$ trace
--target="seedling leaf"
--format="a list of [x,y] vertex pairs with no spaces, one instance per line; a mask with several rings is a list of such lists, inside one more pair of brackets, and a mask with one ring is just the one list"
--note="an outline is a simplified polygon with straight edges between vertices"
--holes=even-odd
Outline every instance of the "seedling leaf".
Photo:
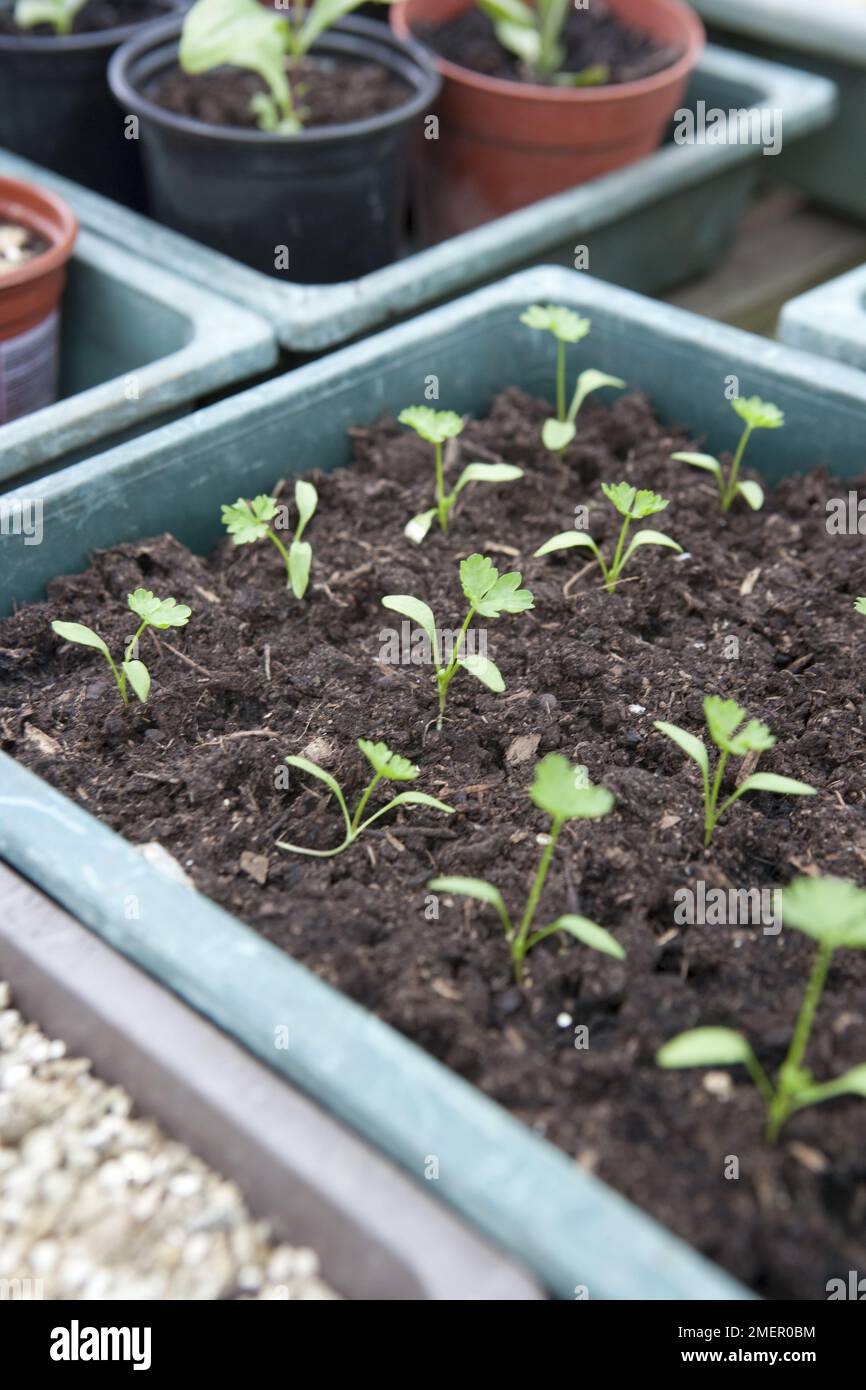
[[605,929],[588,919],[578,915],[570,914],[559,917],[547,930],[547,934],[560,930],[567,933],[589,947],[619,959],[625,959],[626,952],[616,939]]
[[412,428],[424,440],[433,444],[441,444],[461,433],[464,426],[462,418],[453,411],[436,411],[427,406],[411,406],[402,410],[398,418],[399,422]]
[[677,452],[671,456],[673,460],[683,462],[700,469],[713,473],[719,480],[722,476],[722,468],[718,460],[712,456],[703,453],[683,452]]
[[745,779],[738,790],[740,795],[748,791],[759,791],[790,795],[817,795],[816,788],[802,782],[786,777],[770,773],[756,773]]
[[384,741],[375,742],[364,739],[358,739],[358,746],[378,775],[392,781],[413,781],[419,776],[419,768],[408,759],[398,753],[394,753]]
[[574,767],[562,754],[550,753],[536,765],[530,796],[534,803],[556,821],[599,818],[609,813],[615,803],[612,795],[606,788],[590,785],[584,766]]
[[415,544],[421,544],[426,537],[437,514],[437,508],[434,507],[413,517],[404,528],[404,534],[409,541]]
[[299,520],[296,538],[299,541],[303,531],[315,512],[318,504],[318,494],[314,485],[303,479],[296,480],[294,492],[295,501],[299,516]]
[[[503,463],[490,464],[479,462],[474,462],[465,467],[458,480],[453,493],[455,497],[469,484],[473,482],[486,482],[492,484],[504,483],[513,481],[523,476],[523,470],[517,467]],[[435,508],[430,515],[435,517]]]
[[439,652],[434,614],[427,604],[411,596],[403,595],[389,595],[382,598],[383,606],[408,618],[424,632],[430,642],[435,661],[439,665]]
[[709,773],[709,761],[706,747],[702,741],[693,735],[679,727],[664,721],[654,721],[654,728],[661,732],[670,739],[690,758],[698,764],[706,778]]
[[745,398],[735,398],[731,401],[732,409],[753,429],[776,429],[785,425],[785,415],[778,407],[771,403],[765,402],[757,396]]
[[494,693],[502,693],[505,689],[505,683],[496,665],[488,658],[474,654],[459,658],[459,664],[487,688]]
[[753,1051],[744,1035],[731,1029],[719,1027],[702,1027],[682,1033],[664,1044],[656,1054],[657,1064],[664,1068],[675,1068],[732,1065],[741,1063],[748,1064],[752,1061]]
[[597,545],[593,538],[586,533],[577,530],[573,530],[555,535],[534,552],[534,558],[539,558],[550,553],[566,549],[580,547],[588,549],[598,558],[600,553]]
[[762,508],[765,500],[763,489],[756,481],[748,480],[744,480],[737,483],[737,491],[739,495],[742,495],[751,509],[757,511]]
[[782,913],[784,923],[819,941],[830,941],[835,947],[866,948],[866,892],[852,882],[834,877],[803,877],[795,880],[782,892]]
[[187,606],[179,603],[173,598],[159,599],[151,591],[139,588],[127,597],[129,608],[147,624],[159,629],[186,626],[192,610]]
[[635,533],[624,555],[621,568],[625,567],[635,550],[642,546],[652,545],[669,548],[677,552],[682,553],[683,548],[671,538],[663,533],[650,529],[643,529]]
[[591,320],[580,316],[574,311],[562,306],[540,305],[536,304],[531,306],[520,316],[520,320],[524,325],[533,329],[550,331],[558,341],[574,344],[582,340],[591,331]]
[[312,547],[308,542],[294,540],[291,544],[289,550],[288,568],[291,587],[295,598],[299,600],[303,599],[308,586],[312,560]]
[[90,628],[82,624],[59,621],[52,621],[51,626],[55,633],[67,641],[84,646],[97,649],[107,658],[109,658],[109,649],[101,637]]
[[146,703],[148,698],[151,686],[151,679],[147,667],[141,662],[137,660],[124,661],[122,668],[133,690],[142,704]]
[[550,417],[544,424],[542,430],[542,441],[545,447],[552,453],[560,453],[575,438],[577,431],[576,425],[571,421],[567,420],[563,421]]
[[235,545],[250,544],[266,537],[270,529],[269,522],[277,515],[277,505],[273,497],[265,495],[259,495],[250,502],[243,498],[238,498],[234,505],[223,504],[221,508],[221,521],[232,537]]

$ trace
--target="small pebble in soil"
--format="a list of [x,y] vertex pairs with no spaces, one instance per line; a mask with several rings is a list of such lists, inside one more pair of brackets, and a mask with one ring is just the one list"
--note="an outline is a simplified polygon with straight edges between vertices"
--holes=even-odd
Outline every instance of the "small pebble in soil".
[[566,1012],[562,1012],[557,1015],[556,1022],[557,1026],[561,1029],[568,1028],[573,1022],[571,1015]]

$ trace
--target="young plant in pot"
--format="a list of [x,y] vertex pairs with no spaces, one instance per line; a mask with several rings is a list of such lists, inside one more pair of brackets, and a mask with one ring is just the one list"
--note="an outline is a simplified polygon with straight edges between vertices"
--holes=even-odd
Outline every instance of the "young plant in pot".
[[349,17],[361,0],[316,0],[312,5],[275,9],[251,0],[198,0],[184,17],[170,20],[131,40],[113,59],[108,76],[119,105],[139,118],[151,208],[158,220],[269,274],[304,283],[330,283],[355,278],[391,262],[399,253],[415,122],[432,107],[440,83],[433,65],[417,45],[395,39],[384,25]]
[[107,69],[112,54],[129,38],[151,22],[181,10],[184,0],[0,0],[0,145],[103,194],[140,209],[144,207],[144,185],[138,141],[128,136],[124,114],[118,111],[108,86]]
[[60,303],[66,280],[66,265],[72,253],[79,226],[73,210],[62,199],[35,186],[0,177],[0,425],[53,403],[57,393]]
[[423,142],[420,199],[421,232],[427,241],[438,241],[651,154],[661,141],[669,120],[682,101],[688,80],[704,44],[704,27],[689,6],[678,0],[612,0],[579,9],[566,0],[408,0],[392,11],[392,27],[403,39],[413,34],[433,52],[444,82],[438,108],[439,138]]

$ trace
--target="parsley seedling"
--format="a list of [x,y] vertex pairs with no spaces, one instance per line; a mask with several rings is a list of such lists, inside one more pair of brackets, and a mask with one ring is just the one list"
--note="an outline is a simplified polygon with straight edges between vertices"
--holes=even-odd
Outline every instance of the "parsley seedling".
[[723,1027],[707,1027],[688,1031],[667,1042],[657,1053],[657,1064],[665,1068],[744,1064],[764,1100],[768,1112],[767,1139],[774,1144],[784,1123],[795,1111],[846,1094],[866,1098],[866,1064],[858,1065],[833,1080],[820,1084],[803,1064],[815,1018],[834,952],[840,949],[866,949],[866,893],[852,883],[832,877],[795,878],[782,895],[784,922],[816,940],[818,949],[787,1055],[773,1085],[743,1033]]
[[221,519],[236,545],[251,544],[265,538],[271,540],[278,549],[284,560],[287,576],[287,585],[299,601],[303,598],[308,585],[312,559],[312,547],[302,539],[303,532],[316,510],[318,497],[315,487],[309,482],[298,480],[295,485],[294,495],[298,513],[298,522],[294,537],[288,550],[270,525],[281,509],[272,496],[258,495],[251,503],[240,497],[234,505],[223,505]]
[[401,755],[394,753],[385,742],[360,739],[357,745],[372,767],[374,774],[359,800],[353,815],[349,813],[345,797],[337,781],[320,766],[301,756],[287,756],[284,761],[290,766],[315,777],[326,785],[336,798],[343,816],[346,837],[339,846],[330,850],[315,850],[281,841],[276,842],[278,847],[289,852],[324,858],[336,856],[351,846],[372,824],[394,808],[404,805],[420,805],[451,814],[454,808],[422,792],[403,792],[391,799],[386,805],[363,821],[362,817],[372,793],[381,780],[400,782],[414,781],[419,775],[419,768]]
[[532,5],[519,0],[477,0],[478,7],[492,20],[496,37],[503,47],[518,58],[529,80],[539,83],[578,87],[605,85],[610,81],[610,66],[605,63],[592,64],[576,72],[563,71],[563,65],[568,54],[561,41],[563,28],[574,0],[536,0]]
[[866,596],[862,597],[855,598],[854,607],[859,614],[866,615]]
[[708,752],[703,741],[679,727],[663,721],[656,721],[653,726],[665,735],[698,764],[702,774],[704,794],[704,846],[709,847],[716,824],[728,809],[747,791],[757,791],[796,795],[816,795],[816,788],[790,778],[769,773],[756,773],[748,776],[722,804],[718,804],[723,777],[729,756],[740,758],[751,752],[761,752],[771,749],[776,742],[767,725],[755,719],[747,719],[746,711],[734,700],[711,696],[704,698],[703,706],[709,733],[720,754],[711,786]]
[[593,369],[584,370],[578,376],[570,404],[566,410],[566,346],[581,341],[591,330],[591,321],[564,307],[548,305],[532,305],[520,317],[520,321],[531,329],[551,332],[557,344],[556,393],[556,418],[547,420],[541,433],[545,447],[552,452],[559,453],[575,438],[577,430],[576,422],[578,414],[586,398],[593,392],[605,386],[624,388],[627,384],[622,380]]
[[382,600],[383,606],[402,615],[418,625],[428,640],[436,673],[439,709],[436,728],[441,731],[448,689],[457,669],[461,667],[496,694],[505,690],[505,683],[495,663],[480,654],[463,654],[466,636],[475,613],[487,618],[498,618],[504,613],[517,614],[533,608],[533,595],[529,590],[520,588],[522,576],[516,572],[500,574],[488,558],[477,553],[460,562],[460,578],[463,592],[469,603],[469,611],[453,644],[453,652],[448,663],[443,659],[434,615],[428,605],[419,599],[405,595],[387,595]]
[[138,641],[146,628],[163,629],[186,626],[192,610],[183,604],[178,604],[174,598],[159,599],[150,591],[140,588],[128,595],[128,607],[141,621],[135,634],[126,646],[119,669],[103,639],[89,627],[75,622],[51,621],[52,630],[65,640],[100,651],[108,663],[124,705],[128,703],[127,690],[128,684],[142,703],[147,702],[151,686],[151,678],[147,668],[135,655]]
[[14,11],[14,22],[21,28],[30,28],[42,23],[51,24],[57,37],[72,34],[74,21],[79,11],[84,7],[86,0],[17,0]]
[[[192,75],[228,65],[255,71],[265,82],[269,91],[254,94],[249,106],[261,130],[279,134],[295,134],[302,130],[307,113],[295,106],[287,69],[304,58],[320,35],[339,19],[357,9],[364,0],[314,0],[307,4],[282,5],[279,12],[261,6],[257,0],[197,0],[186,16],[182,30],[179,54],[181,68]],[[375,0],[387,5],[394,0]]]
[[738,495],[742,496],[753,510],[760,510],[764,502],[764,491],[756,481],[740,481],[739,472],[745,450],[754,429],[775,429],[783,427],[785,423],[784,413],[776,406],[754,396],[749,398],[736,398],[731,401],[732,408],[745,423],[744,430],[727,475],[719,461],[714,457],[703,453],[679,452],[673,455],[673,459],[710,472],[715,476],[720,492],[722,510],[727,512]]
[[412,428],[421,439],[433,445],[435,458],[436,506],[413,517],[404,529],[405,537],[418,545],[425,539],[435,517],[443,534],[447,534],[449,514],[463,489],[470,483],[483,482],[498,484],[513,481],[523,476],[523,469],[503,463],[490,464],[474,462],[464,468],[453,490],[446,495],[444,481],[443,445],[460,434],[465,426],[460,416],[451,411],[437,411],[425,406],[412,406],[403,410],[398,418],[399,422]]
[[498,914],[510,946],[517,984],[521,984],[524,958],[539,942],[559,931],[572,936],[591,947],[622,960],[626,952],[606,930],[582,916],[570,914],[559,917],[549,925],[532,933],[532,928],[542,891],[561,831],[568,821],[579,819],[599,819],[611,811],[615,799],[607,789],[589,784],[586,767],[571,765],[563,755],[553,753],[548,755],[536,765],[530,796],[535,805],[551,817],[551,827],[520,923],[516,930],[499,889],[484,880],[458,876],[437,877],[428,883],[430,891],[459,894],[492,906]]
[[660,512],[669,506],[669,501],[648,490],[638,490],[624,482],[614,485],[602,483],[602,491],[624,519],[610,566],[606,563],[596,542],[586,533],[576,530],[557,534],[535,552],[536,558],[565,549],[578,547],[590,550],[600,566],[607,591],[613,593],[624,570],[637,548],[647,545],[663,546],[682,553],[682,547],[665,534],[651,529],[644,529],[635,533],[626,549],[625,544],[629,528],[632,522]]

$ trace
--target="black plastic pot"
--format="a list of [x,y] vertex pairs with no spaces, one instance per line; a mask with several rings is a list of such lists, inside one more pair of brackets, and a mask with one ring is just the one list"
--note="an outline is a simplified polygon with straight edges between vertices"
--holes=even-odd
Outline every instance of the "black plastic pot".
[[405,81],[411,92],[406,102],[392,111],[357,122],[306,130],[294,136],[211,125],[167,112],[147,97],[154,81],[176,63],[181,20],[175,17],[148,28],[117,51],[109,67],[109,81],[120,107],[139,116],[150,210],[163,223],[269,274],[308,284],[351,280],[390,263],[399,254],[415,125],[422,114],[431,111],[440,86],[438,76],[420,46],[394,39],[378,22],[347,18],[326,32],[315,45],[314,56],[377,63]]
[[[111,55],[145,25],[135,24],[93,33],[56,37],[0,34],[0,145],[110,197],[140,209],[144,206],[144,184],[138,140],[127,138],[123,114],[118,110],[108,86],[107,69]],[[148,0],[156,10],[175,11],[181,8],[184,0]],[[0,10],[7,12],[12,6],[0,0]]]

